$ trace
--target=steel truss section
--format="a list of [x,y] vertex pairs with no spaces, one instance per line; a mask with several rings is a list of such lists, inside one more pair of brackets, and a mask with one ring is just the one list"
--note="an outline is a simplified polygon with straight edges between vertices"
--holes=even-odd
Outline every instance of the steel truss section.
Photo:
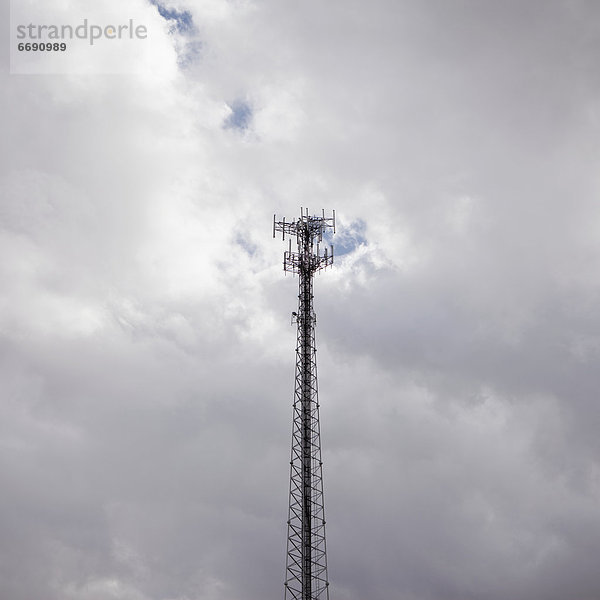
[[315,335],[316,317],[313,308],[313,279],[315,272],[333,264],[333,248],[327,249],[321,254],[320,247],[325,230],[330,227],[335,231],[335,211],[332,218],[313,216],[301,209],[301,217],[289,223],[284,220],[277,222],[274,217],[273,234],[280,231],[283,236],[296,237],[297,251],[292,252],[290,238],[290,249],[284,253],[284,270],[299,275],[299,299],[298,312],[294,314],[297,327],[295,385],[293,413],[286,568],[284,600],[329,600],[327,568],[318,393]]

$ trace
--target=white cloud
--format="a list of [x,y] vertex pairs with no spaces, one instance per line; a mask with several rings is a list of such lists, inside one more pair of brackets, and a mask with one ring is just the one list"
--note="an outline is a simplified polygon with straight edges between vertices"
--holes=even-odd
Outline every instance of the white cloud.
[[[0,177],[0,296],[1,402],[0,596],[17,600],[117,598],[121,600],[241,600],[282,593],[295,331],[288,320],[297,303],[297,279],[282,276],[283,242],[271,238],[271,215],[297,217],[300,206],[338,211],[339,245],[347,249],[315,282],[331,593],[352,599],[400,597],[415,600],[519,597],[525,600],[599,596],[596,556],[599,446],[596,433],[598,256],[597,197],[597,10],[584,3],[504,4],[461,2],[290,3],[169,1],[167,10],[189,11],[195,28],[188,38],[170,29],[155,5],[136,0],[132,15],[156,26],[159,61],[132,75],[10,76],[5,56],[1,102],[4,139]],[[235,102],[244,102],[253,113],[244,132],[224,126]],[[73,5],[55,2],[43,8],[73,14]],[[86,7],[91,18],[105,18],[107,7]]]

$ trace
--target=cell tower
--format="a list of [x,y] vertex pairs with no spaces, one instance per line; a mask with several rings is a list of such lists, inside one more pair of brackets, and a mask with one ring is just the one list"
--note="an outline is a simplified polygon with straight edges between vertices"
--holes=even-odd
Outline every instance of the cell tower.
[[[291,222],[273,220],[273,238],[277,231],[290,238],[289,250],[285,251],[283,265],[284,271],[299,275],[299,297],[298,313],[292,313],[292,321],[297,323],[296,369],[293,414],[291,458],[285,589],[284,600],[329,600],[328,585],[322,471],[315,337],[316,317],[313,308],[313,277],[315,273],[333,263],[333,247],[321,249],[324,232],[331,227],[335,234],[335,210],[331,218],[326,218],[323,210],[322,216],[309,216],[309,211],[301,208],[300,218]],[[297,251],[292,251],[292,236],[297,240]]]

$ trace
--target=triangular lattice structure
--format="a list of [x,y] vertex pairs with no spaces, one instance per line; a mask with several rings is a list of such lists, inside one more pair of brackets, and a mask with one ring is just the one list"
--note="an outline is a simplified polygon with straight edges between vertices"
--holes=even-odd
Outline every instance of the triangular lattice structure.
[[[298,312],[293,314],[297,327],[296,365],[290,469],[290,485],[285,590],[285,600],[329,600],[328,585],[320,433],[315,334],[316,317],[313,308],[313,275],[319,270],[333,264],[333,248],[320,250],[326,228],[335,228],[335,211],[332,218],[321,216],[311,216],[302,210],[300,218],[289,223],[285,221],[274,221],[274,231],[290,237],[290,248],[284,255],[284,270],[299,275],[299,301]],[[292,251],[292,237],[296,237],[297,251]]]

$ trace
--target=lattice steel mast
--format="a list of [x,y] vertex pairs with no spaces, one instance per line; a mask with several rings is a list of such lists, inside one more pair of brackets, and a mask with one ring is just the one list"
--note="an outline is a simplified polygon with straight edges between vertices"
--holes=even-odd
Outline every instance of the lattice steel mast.
[[[333,247],[327,248],[321,253],[320,244],[327,228],[332,228],[335,234],[335,210],[331,218],[326,218],[323,210],[322,216],[309,216],[309,211],[301,209],[301,217],[289,223],[284,220],[273,222],[273,236],[279,232],[290,237],[289,250],[284,253],[284,271],[299,274],[299,300],[298,313],[291,313],[297,324],[296,364],[293,415],[286,567],[285,600],[329,600],[328,586],[322,473],[315,337],[316,317],[313,308],[313,277],[315,273],[333,263]],[[291,237],[296,237],[297,251],[292,251]]]

